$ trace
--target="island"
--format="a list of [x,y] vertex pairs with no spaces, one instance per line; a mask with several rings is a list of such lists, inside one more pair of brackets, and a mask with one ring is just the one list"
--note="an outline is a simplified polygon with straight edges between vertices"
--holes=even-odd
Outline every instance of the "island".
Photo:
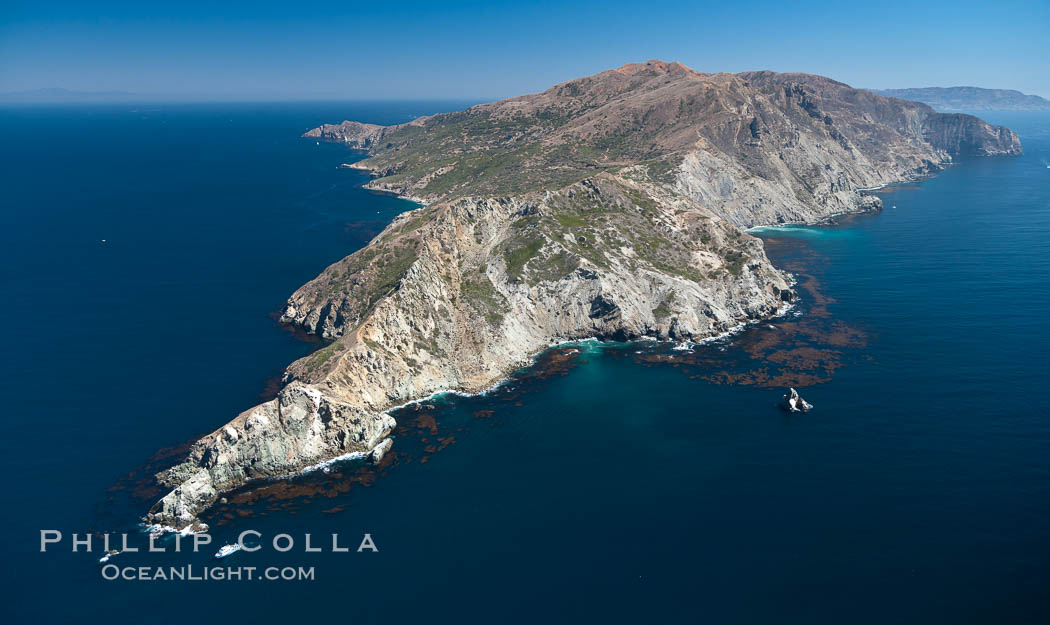
[[553,344],[590,338],[700,340],[779,313],[793,300],[792,277],[769,263],[760,240],[744,232],[751,226],[821,222],[839,214],[879,210],[881,201],[864,190],[930,175],[951,163],[953,157],[1020,154],[1017,134],[968,115],[938,113],[925,104],[884,97],[820,76],[766,72],[700,73],[682,64],[652,60],[561,83],[545,91],[389,126],[350,121],[317,127],[304,136],[358,148],[367,157],[353,165],[372,173],[368,188],[413,199],[423,206],[400,215],[365,247],[335,263],[290,296],[280,319],[330,342],[287,367],[278,397],[249,409],[193,444],[185,460],[156,476],[170,491],[147,514],[154,529],[203,530],[199,516],[223,493],[255,480],[290,476],[333,460],[386,453],[395,423],[389,410],[443,391],[481,392]]
[[1050,110],[1050,101],[1039,96],[1025,94],[1017,90],[979,88],[970,86],[947,87],[934,87],[876,90],[871,91],[880,95],[925,103],[935,109],[941,111],[1034,110]]

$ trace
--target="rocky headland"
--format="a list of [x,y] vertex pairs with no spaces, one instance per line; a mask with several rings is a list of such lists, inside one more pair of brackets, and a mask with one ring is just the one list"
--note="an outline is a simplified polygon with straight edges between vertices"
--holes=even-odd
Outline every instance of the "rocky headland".
[[327,346],[288,366],[278,398],[253,407],[193,445],[186,460],[157,476],[171,491],[149,511],[148,522],[176,529],[201,527],[198,516],[224,492],[256,479],[287,476],[340,456],[387,453],[394,420],[385,411],[444,390],[479,391],[488,388],[553,343],[589,338],[694,340],[720,334],[740,324],[774,315],[792,299],[791,277],[769,264],[760,241],[742,230],[757,225],[819,222],[837,214],[879,209],[880,201],[860,190],[928,175],[950,163],[953,156],[1020,154],[1017,135],[971,116],[942,114],[923,104],[887,98],[819,76],[765,72],[705,74],[676,63],[649,61],[562,83],[545,91],[386,127],[350,121],[321,126],[304,135],[365,150],[368,157],[354,165],[373,173],[367,187],[416,199],[425,206],[401,215],[364,248],[333,264],[290,296],[281,319],[332,341]]

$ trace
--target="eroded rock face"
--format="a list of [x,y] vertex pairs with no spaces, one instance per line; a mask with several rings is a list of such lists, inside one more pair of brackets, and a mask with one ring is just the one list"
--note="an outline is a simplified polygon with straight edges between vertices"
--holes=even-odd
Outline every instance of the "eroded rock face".
[[277,398],[243,413],[228,424],[197,442],[192,448],[187,461],[157,476],[161,482],[175,487],[149,511],[149,523],[179,529],[198,523],[196,517],[199,512],[214,503],[219,493],[241,485],[252,479],[287,475],[332,458],[348,454],[369,452],[394,429],[395,421],[387,415],[363,410],[359,407],[333,400],[309,385],[294,382],[282,390]]
[[926,119],[923,129],[923,138],[935,146],[953,155],[970,156],[991,156],[1017,154],[1021,154],[1021,144],[1016,134],[1007,128],[1000,126],[992,126],[973,116],[964,114],[937,114]]
[[366,148],[372,156],[358,164],[378,176],[370,186],[424,199],[429,205],[401,215],[366,247],[332,265],[290,297],[281,320],[332,340],[329,345],[289,366],[279,398],[252,408],[196,443],[186,461],[157,476],[173,490],[150,510],[150,522],[187,528],[222,493],[251,480],[285,476],[341,455],[370,453],[377,463],[389,449],[394,421],[384,411],[442,390],[478,391],[489,387],[552,343],[595,337],[701,339],[779,312],[792,298],[789,276],[771,266],[759,240],[739,230],[750,225],[818,221],[838,213],[878,209],[879,201],[857,190],[929,173],[950,161],[950,150],[1014,151],[1011,132],[966,119],[943,120],[924,105],[882,98],[820,77],[763,73],[735,75],[697,73],[680,65],[650,61],[562,84],[544,92],[387,128],[354,122],[322,126],[306,135]]

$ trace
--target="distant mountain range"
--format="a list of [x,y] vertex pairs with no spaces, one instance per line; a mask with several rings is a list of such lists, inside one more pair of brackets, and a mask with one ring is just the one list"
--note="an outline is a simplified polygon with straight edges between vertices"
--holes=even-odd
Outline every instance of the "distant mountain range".
[[935,87],[877,90],[870,91],[883,96],[892,97],[924,103],[940,111],[1010,110],[1050,110],[1050,101],[1035,95],[1028,95],[1015,90],[977,88],[979,87],[962,86],[949,88]]

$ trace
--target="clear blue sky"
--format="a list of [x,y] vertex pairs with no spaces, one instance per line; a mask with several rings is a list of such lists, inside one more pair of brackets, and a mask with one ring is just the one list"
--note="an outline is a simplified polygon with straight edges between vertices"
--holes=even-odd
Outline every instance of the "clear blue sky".
[[0,5],[0,92],[56,87],[80,90],[177,94],[194,97],[303,99],[318,98],[493,98],[537,91],[567,79],[650,58],[680,61],[700,71],[739,71],[765,69],[823,74],[857,86],[872,88],[969,85],[1018,89],[1050,98],[1050,0],[942,1],[913,2],[840,0],[711,2],[608,1],[567,3],[495,2],[421,3],[408,1],[324,2],[289,0],[282,2],[150,2],[8,0]]

